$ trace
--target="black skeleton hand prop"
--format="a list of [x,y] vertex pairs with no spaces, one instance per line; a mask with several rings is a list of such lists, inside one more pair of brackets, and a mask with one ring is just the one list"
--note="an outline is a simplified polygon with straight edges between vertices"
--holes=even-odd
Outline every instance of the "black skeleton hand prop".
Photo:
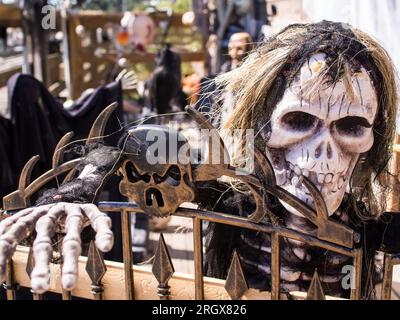
[[62,245],[63,264],[62,269],[62,287],[67,290],[71,290],[76,284],[78,277],[78,259],[81,253],[81,230],[89,222],[96,233],[95,244],[100,251],[105,252],[111,250],[113,243],[113,234],[111,230],[111,220],[106,214],[102,212],[93,204],[80,204],[60,202],[60,203],[51,204],[25,209],[0,222],[0,282],[4,278],[7,261],[11,258],[16,249],[17,245],[31,234],[35,228],[37,234],[33,246],[33,252],[35,263],[34,269],[31,274],[31,286],[34,291],[38,293],[42,293],[49,289],[50,283],[50,271],[49,264],[52,258],[53,251],[52,242],[52,238],[55,234],[56,226],[65,219],[65,235]]

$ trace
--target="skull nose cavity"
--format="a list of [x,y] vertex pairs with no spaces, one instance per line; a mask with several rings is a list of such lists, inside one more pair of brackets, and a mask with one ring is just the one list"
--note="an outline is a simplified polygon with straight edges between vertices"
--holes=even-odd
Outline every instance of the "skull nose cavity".
[[[325,153],[325,154],[328,159],[332,159],[333,155],[331,144],[330,142],[327,142],[325,147],[325,142],[322,142],[316,147],[315,152],[315,158],[320,158],[324,153],[323,151],[325,151]],[[324,149],[325,148],[325,150]]]
[[146,192],[146,197],[145,195],[146,201],[146,206],[155,207],[163,207],[164,205],[164,203],[163,198],[161,193],[158,189],[154,188],[149,188]]
[[330,142],[327,143],[327,148],[326,150],[327,154],[327,158],[330,159],[332,158],[332,148]]
[[315,150],[315,158],[320,158],[321,154],[322,154],[323,142],[321,142],[317,147]]

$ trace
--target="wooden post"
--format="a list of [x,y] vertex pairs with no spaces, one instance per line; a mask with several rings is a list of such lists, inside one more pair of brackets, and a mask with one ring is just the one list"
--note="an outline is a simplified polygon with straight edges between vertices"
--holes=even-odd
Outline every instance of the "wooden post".
[[43,82],[46,87],[48,85],[47,80],[48,80],[47,69],[48,38],[47,30],[42,29],[42,7],[46,5],[48,1],[40,0],[33,4],[33,23],[32,28],[33,54],[33,63],[34,77]]
[[125,292],[127,300],[134,300],[135,298],[134,286],[133,263],[132,249],[131,236],[131,225],[130,212],[126,210],[122,210],[122,229],[123,259],[124,263],[125,283]]
[[[36,0],[34,1],[25,1],[22,8],[23,16],[22,14],[23,20],[22,24],[24,33],[25,50],[24,55],[24,72],[32,73],[34,77],[41,81],[47,86],[47,59],[48,45],[47,41],[48,35],[46,30],[42,28],[42,17],[43,19],[42,9],[48,2],[44,0]],[[32,69],[29,65],[29,57],[32,57]]]
[[193,230],[194,252],[195,274],[195,296],[196,300],[204,300],[204,292],[203,269],[202,236],[202,220],[194,217],[193,222]]
[[23,54],[23,59],[22,72],[26,74],[32,74],[30,55],[32,51],[31,45],[32,45],[31,35],[29,31],[29,11],[26,5],[23,7],[21,7],[22,13],[22,19],[21,24],[23,32],[23,45],[24,49]]
[[[388,197],[388,204],[387,211],[400,211],[400,197],[399,192],[395,189],[397,188],[393,188],[390,193]],[[395,179],[397,183],[399,179],[397,176],[399,174],[400,170],[400,154],[397,150],[396,147],[393,152],[393,156],[390,163],[390,173],[394,175],[394,179]],[[400,134],[398,134],[395,140],[395,144],[398,145],[400,144]],[[391,178],[386,178],[389,179]]]

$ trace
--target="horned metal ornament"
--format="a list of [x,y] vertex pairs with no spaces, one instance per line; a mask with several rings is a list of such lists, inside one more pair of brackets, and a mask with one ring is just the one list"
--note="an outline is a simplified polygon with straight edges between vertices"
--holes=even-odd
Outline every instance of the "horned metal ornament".
[[[40,158],[38,155],[33,157],[27,162],[22,170],[19,180],[18,190],[8,195],[3,198],[3,210],[10,211],[26,208],[29,204],[28,199],[36,192],[54,178],[64,173],[69,172],[69,173],[65,179],[67,181],[72,178],[76,166],[82,159],[80,158],[74,159],[63,164],[61,164],[65,150],[65,146],[70,142],[73,136],[73,132],[69,132],[62,137],[58,143],[55,149],[52,160],[52,169],[43,174],[32,182],[31,181],[31,174],[34,167]],[[103,110],[94,123],[87,138],[87,143],[91,143],[101,141],[108,119],[117,106],[117,103],[114,103]]]
[[[169,159],[169,153],[165,154],[166,159],[159,159],[161,163],[148,164],[147,157],[151,143],[146,141],[146,137],[149,133],[166,135],[170,135],[172,130],[165,127],[146,126],[145,125],[129,131],[128,135],[128,139],[134,139],[138,144],[131,153],[127,146],[125,150],[126,155],[126,159],[122,165],[123,179],[120,184],[120,192],[136,203],[151,216],[164,216],[176,211],[177,208],[184,202],[191,202],[194,198],[194,192],[192,182],[192,170],[187,154],[183,160],[186,164],[179,163],[176,159]],[[178,148],[188,143],[178,132],[175,137],[171,139],[178,138]],[[166,140],[165,148],[168,150],[172,141]]]
[[[80,158],[74,159],[65,163],[61,164],[66,146],[74,135],[70,132],[60,139],[53,154],[52,169],[40,176],[32,182],[30,182],[32,169],[39,159],[39,155],[31,158],[24,167],[20,177],[18,190],[3,198],[3,210],[0,216],[0,221],[8,217],[8,222],[1,227],[6,228],[9,226],[18,226],[20,230],[28,222],[15,223],[20,216],[24,217],[28,211],[24,215],[23,211],[16,215],[11,215],[7,212],[25,208],[29,203],[30,197],[50,181],[62,174],[69,172],[64,179],[64,184],[74,177],[77,164],[83,159]],[[101,279],[105,271],[105,267],[102,256],[96,247],[95,249],[92,244],[89,251],[88,264],[88,273],[93,281],[92,288],[95,299],[101,298]],[[87,144],[94,142],[102,141],[107,121],[117,106],[117,103],[113,103],[103,110],[94,123],[87,138]],[[65,237],[67,230],[63,230],[63,224],[59,224],[55,229],[59,239],[58,243],[63,245],[58,248],[63,255],[67,255],[80,253],[80,239],[66,239]],[[7,291],[7,295],[9,299],[15,299],[15,293],[17,286],[13,280],[13,274],[12,259],[7,262],[5,273],[6,281],[4,285]],[[88,220],[82,219],[82,215],[74,209],[67,215],[66,221],[71,220],[79,235],[80,231],[83,227],[88,225]],[[30,278],[33,270],[34,272],[35,259],[33,253],[35,246],[35,242],[28,257],[26,271]],[[48,206],[47,210],[53,210],[53,215],[57,216],[62,213],[63,207],[57,208],[62,203]],[[70,291],[63,289],[63,300],[70,300],[71,296]],[[104,214],[97,214],[100,212],[92,211],[89,215],[94,214],[92,217],[93,221],[101,216],[105,219]],[[33,297],[36,301],[41,299],[41,294],[32,290]],[[31,225],[25,233],[31,233],[34,225]],[[40,241],[50,242],[50,239],[44,238]],[[68,247],[71,252],[61,251]],[[25,237],[23,233],[17,237]],[[52,218],[54,224],[57,219]],[[38,213],[45,212],[39,209]],[[95,268],[90,268],[91,264]],[[36,222],[38,218],[34,218]],[[41,260],[44,258],[39,256]]]
[[[267,215],[274,216],[264,204],[265,192],[275,196],[299,211],[318,228],[318,238],[351,248],[356,241],[360,238],[352,229],[338,222],[329,220],[327,209],[321,194],[307,177],[302,177],[301,182],[308,189],[314,200],[316,211],[287,191],[277,185],[273,169],[267,157],[255,147],[255,160],[262,173],[259,177],[253,174],[237,175],[239,169],[227,164],[222,158],[228,154],[222,139],[216,130],[201,113],[188,106],[185,110],[196,122],[201,129],[208,129],[212,136],[209,141],[209,158],[212,158],[212,151],[219,147],[220,162],[216,163],[205,163],[193,168],[186,163],[179,163],[180,157],[174,157],[176,164],[172,164],[165,158],[167,165],[161,164],[150,165],[146,159],[149,143],[145,141],[146,134],[151,130],[160,130],[167,134],[171,135],[172,128],[167,128],[148,126],[140,127],[129,132],[129,137],[139,142],[140,147],[134,150],[140,150],[137,154],[128,153],[128,159],[122,164],[123,179],[120,185],[120,191],[140,206],[143,211],[155,216],[165,216],[176,211],[181,204],[193,200],[195,191],[194,186],[196,182],[215,180],[223,176],[231,177],[240,180],[248,186],[251,191],[256,203],[256,209],[249,217],[249,221],[258,223]],[[181,145],[187,143],[184,138],[179,139]],[[212,146],[213,141],[219,141],[219,146]],[[178,137],[180,133],[175,133],[173,138]],[[168,184],[164,181],[169,178]],[[167,145],[172,142],[167,140]],[[154,201],[150,201],[153,196]]]

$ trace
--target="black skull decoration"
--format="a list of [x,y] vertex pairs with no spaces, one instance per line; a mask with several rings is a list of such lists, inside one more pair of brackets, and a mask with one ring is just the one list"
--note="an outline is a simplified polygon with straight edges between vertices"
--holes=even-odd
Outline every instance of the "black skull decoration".
[[144,125],[137,128],[130,130],[126,139],[121,143],[125,144],[121,146],[124,151],[125,159],[122,166],[123,179],[120,184],[120,192],[138,205],[146,213],[152,216],[156,216],[163,217],[175,212],[180,205],[185,202],[191,202],[194,198],[194,194],[190,161],[190,150],[189,145],[185,137],[174,129],[168,127],[153,125]]

